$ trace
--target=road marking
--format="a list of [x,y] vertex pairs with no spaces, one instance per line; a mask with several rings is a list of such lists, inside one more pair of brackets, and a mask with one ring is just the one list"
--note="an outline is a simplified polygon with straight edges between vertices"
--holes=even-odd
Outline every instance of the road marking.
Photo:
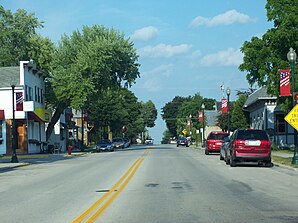
[[[108,193],[105,194],[98,200],[92,205],[83,213],[72,222],[75,223],[83,222],[84,219],[91,214],[93,214],[84,222],[94,222],[104,211],[112,202],[119,194],[122,191],[132,178],[145,158],[138,158],[129,169],[114,186],[110,189]],[[105,201],[109,196],[111,197],[106,201]],[[98,209],[94,214],[93,212],[97,209]],[[110,196],[113,193],[115,193],[111,196]],[[99,206],[102,205],[101,207]]]
[[144,155],[148,155],[150,151],[151,151],[153,147],[149,147],[151,148],[146,149],[144,153]]

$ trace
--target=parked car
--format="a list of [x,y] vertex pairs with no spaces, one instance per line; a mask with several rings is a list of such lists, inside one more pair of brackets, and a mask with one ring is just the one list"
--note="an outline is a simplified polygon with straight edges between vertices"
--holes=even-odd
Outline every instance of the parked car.
[[229,137],[226,137],[224,138],[225,142],[221,145],[220,150],[220,160],[226,160],[226,155],[229,142]]
[[205,150],[205,154],[208,155],[212,152],[220,152],[220,148],[221,146],[224,142],[224,138],[229,136],[228,133],[220,131],[213,131],[211,132],[210,132],[207,138]]
[[177,147],[181,146],[185,146],[188,147],[189,146],[187,138],[178,138],[177,143]]
[[118,138],[113,138],[112,141],[113,148],[122,148],[123,150],[124,146],[124,142],[125,143],[123,138],[117,137]]
[[126,148],[130,147],[131,144],[131,140],[128,138],[124,138],[124,148]]
[[270,140],[268,135],[265,130],[247,129],[239,129],[234,131],[233,135],[231,136],[230,141],[228,145],[228,148],[226,162],[228,164],[232,167],[236,166],[239,162],[256,162],[259,164],[264,164],[267,166],[272,166],[271,159],[271,145]]
[[97,152],[106,151],[114,151],[114,149],[112,145],[112,142],[111,141],[107,139],[102,139],[104,140],[99,140],[96,146],[96,150]]

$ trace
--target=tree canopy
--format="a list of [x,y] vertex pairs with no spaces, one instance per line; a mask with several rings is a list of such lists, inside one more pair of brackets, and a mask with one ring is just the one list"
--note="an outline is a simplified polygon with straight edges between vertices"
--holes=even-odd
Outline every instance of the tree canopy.
[[[116,89],[122,86],[127,87],[131,86],[139,76],[139,65],[137,62],[138,56],[132,42],[128,39],[125,39],[124,35],[113,29],[108,29],[102,26],[96,25],[91,27],[83,26],[82,31],[74,31],[71,36],[64,35],[61,40],[53,56],[50,83],[53,89],[52,94],[48,100],[56,111],[48,127],[53,127],[59,118],[61,113],[66,107],[70,106],[76,109],[83,107],[88,109],[96,94],[101,94],[103,89]],[[47,137],[51,133],[51,128],[47,132]]]
[[29,61],[31,58],[40,70],[41,69],[46,73],[49,69],[49,65],[52,59],[52,54],[55,47],[49,38],[43,37],[36,32],[38,29],[43,28],[43,22],[40,22],[37,18],[33,13],[28,13],[22,9],[18,9],[14,14],[9,10],[5,10],[0,4],[0,66],[18,66],[20,61]]
[[[274,27],[268,30],[261,38],[257,37],[252,37],[251,41],[245,41],[241,49],[244,54],[244,58],[243,63],[239,66],[239,70],[247,72],[246,78],[251,86],[257,84],[259,87],[267,85],[268,93],[275,95],[279,95],[279,70],[290,68],[287,58],[287,54],[290,47],[297,49],[298,45],[298,19],[297,15],[298,7],[298,2],[290,0],[267,0],[266,8],[268,21],[273,22]],[[285,111],[289,110],[291,105],[291,98],[280,98],[279,100],[283,105]],[[298,88],[298,81],[295,79],[295,92]]]

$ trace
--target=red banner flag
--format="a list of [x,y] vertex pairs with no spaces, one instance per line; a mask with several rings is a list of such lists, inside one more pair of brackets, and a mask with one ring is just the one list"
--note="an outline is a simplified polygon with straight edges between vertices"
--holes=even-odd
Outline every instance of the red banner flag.
[[23,92],[16,92],[16,111],[23,111]]
[[280,70],[280,96],[289,96],[291,95],[290,90],[290,70]]
[[199,112],[199,117],[198,118],[199,122],[202,122],[203,118],[203,112]]
[[228,103],[227,98],[223,98],[221,99],[222,105],[222,113],[227,113],[228,111]]

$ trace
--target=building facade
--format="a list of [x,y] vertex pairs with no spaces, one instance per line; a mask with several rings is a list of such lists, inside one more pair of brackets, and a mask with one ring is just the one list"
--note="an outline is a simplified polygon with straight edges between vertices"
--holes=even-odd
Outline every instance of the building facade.
[[250,128],[266,130],[270,136],[272,141],[277,145],[282,147],[285,146],[290,146],[294,144],[294,138],[293,133],[294,133],[293,129],[284,119],[286,114],[281,110],[279,106],[277,106],[277,97],[267,93],[267,87],[262,87],[250,95],[247,99],[243,107],[244,111],[249,112]]
[[[0,136],[0,154],[12,154],[12,133],[13,113],[15,117],[16,139],[16,150],[17,154],[24,154],[40,152],[45,144],[46,137],[45,134],[45,123],[50,119],[50,114],[45,110],[44,99],[45,86],[43,73],[36,68],[33,62],[25,61],[21,61],[19,67],[0,67],[0,77],[2,81],[0,83]],[[13,103],[15,108],[13,111]]]

